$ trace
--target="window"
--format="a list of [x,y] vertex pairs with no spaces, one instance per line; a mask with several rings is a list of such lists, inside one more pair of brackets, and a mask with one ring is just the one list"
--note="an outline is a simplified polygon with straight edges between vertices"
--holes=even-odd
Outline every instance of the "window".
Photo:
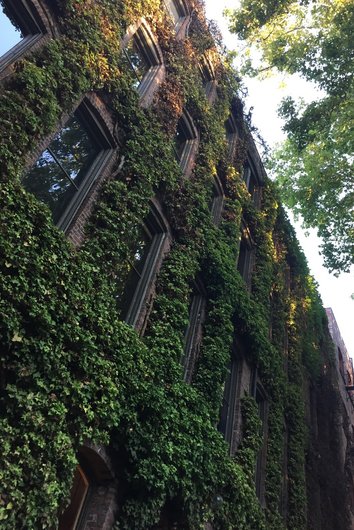
[[165,5],[168,12],[172,19],[176,29],[178,29],[181,24],[184,18],[188,15],[188,11],[183,1],[181,0],[164,0]]
[[249,290],[251,287],[251,279],[254,257],[253,242],[248,228],[244,224],[241,237],[237,267],[239,272],[244,280]]
[[59,517],[59,521],[58,530],[73,530],[77,527],[79,520],[89,489],[89,480],[80,465],[78,465],[75,471],[73,483],[70,496],[70,504]]
[[201,63],[199,68],[201,73],[203,86],[206,96],[211,104],[216,95],[216,85],[214,69],[211,60],[205,55],[204,55]]
[[229,371],[225,383],[219,424],[218,429],[224,436],[225,439],[231,446],[235,421],[236,405],[240,395],[239,380],[240,362],[236,357],[235,353],[233,352],[228,368]]
[[41,27],[38,18],[29,6],[27,2],[23,0],[4,1],[5,8],[0,13],[0,25],[2,36],[0,44],[0,70],[5,68],[14,61],[18,59],[27,49],[40,39],[45,29]]
[[141,22],[137,29],[134,25],[128,33],[124,41],[124,54],[128,64],[132,71],[135,79],[133,85],[138,91],[141,97],[150,89],[155,87],[161,81],[164,74],[163,60],[161,51],[156,41],[148,27],[144,22]]
[[251,161],[247,161],[244,166],[243,173],[243,179],[250,194],[254,202],[258,207],[259,197],[258,180],[257,180],[255,172],[250,162]]
[[150,213],[143,224],[139,228],[138,238],[132,249],[131,258],[127,263],[127,275],[123,292],[118,298],[118,306],[120,307],[122,316],[128,324],[135,326],[137,322],[149,288],[156,274],[159,259],[161,255],[163,244],[167,235],[167,228],[162,217],[154,206],[152,206]]
[[228,153],[231,158],[235,153],[236,143],[239,136],[238,130],[235,117],[232,113],[229,117],[225,123],[226,137],[228,144]]
[[337,347],[338,351],[338,356],[339,370],[344,382],[345,382],[345,372],[343,356],[341,351],[339,347]]
[[213,193],[211,205],[210,209],[213,222],[216,226],[219,224],[222,212],[224,200],[223,187],[217,175],[214,180],[213,187]]
[[49,207],[52,212],[53,220],[61,229],[66,230],[84,199],[97,176],[109,156],[113,146],[100,128],[87,103],[83,103],[69,119],[64,126],[56,135],[45,151],[41,155],[33,167],[23,178],[23,186]]
[[[113,467],[107,449],[101,445],[94,445],[88,441],[85,445],[80,447],[78,457],[78,463],[74,474],[69,503],[58,517],[58,530],[81,530],[94,527],[95,528],[113,528],[117,513],[117,485],[112,473]],[[99,520],[97,520],[97,514],[99,514]]]
[[266,394],[260,382],[257,381],[254,395],[258,408],[258,412],[261,423],[261,434],[263,438],[263,442],[257,457],[255,473],[255,481],[256,493],[262,505],[264,504],[264,490],[265,468],[266,464],[267,430],[267,424],[268,406]]
[[193,376],[196,362],[199,356],[200,348],[202,337],[202,326],[205,316],[205,307],[206,303],[203,294],[204,290],[200,282],[195,282],[193,289],[189,312],[189,320],[184,339],[184,354],[183,358],[184,376],[184,381],[191,384]]
[[198,134],[192,119],[188,112],[185,110],[178,122],[174,142],[174,146],[176,157],[184,174],[191,170],[190,164],[196,152],[198,141]]

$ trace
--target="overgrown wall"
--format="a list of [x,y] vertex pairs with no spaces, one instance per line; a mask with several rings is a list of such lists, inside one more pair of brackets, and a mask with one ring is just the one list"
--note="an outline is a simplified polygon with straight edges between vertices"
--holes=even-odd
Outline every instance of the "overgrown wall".
[[[181,528],[200,529],[208,520],[215,529],[261,530],[286,528],[300,530],[307,527],[305,452],[308,443],[303,396],[304,381],[319,376],[321,353],[330,351],[325,315],[292,230],[283,211],[271,181],[264,184],[261,211],[255,207],[241,179],[241,169],[250,140],[243,118],[241,103],[237,103],[238,126],[241,134],[234,160],[228,158],[224,125],[238,89],[234,74],[222,60],[217,69],[218,97],[211,107],[204,94],[198,66],[205,50],[214,49],[213,37],[197,4],[187,39],[177,41],[168,18],[158,1],[68,0],[53,2],[53,16],[61,33],[18,62],[0,86],[1,222],[0,244],[1,428],[1,468],[0,527],[8,529],[54,528],[60,510],[69,494],[79,449],[87,440],[110,447],[120,493],[117,529],[146,529],[158,524],[164,506],[172,506]],[[21,186],[21,178],[42,140],[55,131],[63,114],[74,110],[83,95],[94,90],[110,108],[121,146],[111,178],[105,180],[88,227],[85,242],[76,249],[53,224],[49,210]],[[269,420],[266,479],[266,509],[261,509],[254,488],[254,464],[261,441],[257,435],[257,413],[253,397],[244,402],[244,437],[239,452],[231,459],[226,442],[216,429],[231,346],[236,333],[247,346],[247,360],[257,366],[269,399]],[[115,296],[124,286],[126,265],[139,224],[149,211],[149,199],[158,193],[174,236],[172,246],[162,265],[157,281],[155,298],[144,337],[121,320]],[[122,57],[120,42],[128,26],[143,14],[155,32],[165,60],[166,78],[149,109],[142,109],[131,75]],[[183,382],[181,360],[192,281],[197,275],[204,281],[207,297],[207,311],[199,362],[192,385]],[[200,142],[192,177],[183,179],[172,149],[175,128],[184,106],[189,110],[200,133]],[[250,294],[237,270],[241,215],[251,230],[257,252]],[[213,225],[208,207],[217,170],[227,196],[220,226]],[[284,446],[287,454],[288,502],[285,514],[279,512],[284,470]],[[125,160],[122,170],[117,169],[123,155]]]

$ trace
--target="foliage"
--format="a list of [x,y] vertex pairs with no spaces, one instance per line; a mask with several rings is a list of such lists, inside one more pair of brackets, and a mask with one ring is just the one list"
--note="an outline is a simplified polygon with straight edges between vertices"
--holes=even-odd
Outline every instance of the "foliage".
[[272,68],[292,74],[297,73],[320,89],[318,98],[315,102],[297,104],[291,99],[284,100],[279,113],[284,119],[288,140],[274,153],[272,167],[281,187],[283,200],[303,217],[305,227],[315,227],[321,239],[325,265],[332,271],[347,271],[354,262],[353,163],[353,137],[352,133],[353,113],[353,71],[354,51],[352,33],[354,18],[353,4],[351,0],[318,2],[284,1],[280,2],[244,0],[239,9],[230,14],[231,27],[242,39],[246,39],[251,47],[256,47],[262,55],[260,66],[255,69],[251,67],[253,73],[264,73]]
[[[291,424],[289,452],[292,501],[289,510],[289,528],[303,528],[304,482],[304,412],[300,401],[303,370],[319,362],[313,350],[310,364],[304,344],[317,344],[322,328],[320,304],[307,280],[308,270],[270,182],[264,186],[262,212],[256,209],[240,177],[248,143],[240,102],[234,98],[235,80],[220,63],[218,70],[218,98],[213,107],[207,103],[197,68],[202,54],[211,46],[203,20],[193,26],[191,39],[177,42],[167,17],[160,14],[158,2],[68,0],[58,3],[62,38],[45,42],[38,50],[16,63],[12,75],[0,88],[1,182],[0,201],[0,333],[1,339],[0,408],[1,480],[0,515],[2,529],[54,528],[58,514],[68,497],[79,448],[88,440],[107,445],[116,456],[115,467],[123,491],[117,528],[133,530],[152,528],[158,521],[164,505],[177,508],[182,528],[202,528],[207,520],[217,529],[261,530],[278,528],[284,413]],[[89,224],[85,243],[76,250],[53,224],[49,209],[22,188],[21,179],[29,153],[35,153],[39,144],[53,134],[64,113],[73,111],[81,97],[92,89],[108,104],[119,132],[120,154],[125,156],[125,164],[115,177],[105,182]],[[263,514],[250,476],[260,441],[253,431],[257,421],[253,399],[244,400],[245,433],[237,460],[230,458],[227,445],[216,427],[234,332],[247,344],[247,361],[257,366],[269,399],[270,423],[267,466],[267,512]],[[156,295],[144,338],[122,321],[116,299],[124,284],[127,265],[140,222],[149,211],[149,200],[158,191],[175,239],[157,278]],[[121,56],[119,39],[129,24],[141,13],[153,23],[164,55],[167,75],[150,109],[143,109]],[[207,290],[208,306],[199,361],[192,386],[183,383],[181,362],[192,280],[199,274]],[[183,180],[171,149],[174,131],[183,106],[187,104],[200,131],[200,145],[193,173],[188,181]],[[252,230],[258,254],[251,294],[236,270],[241,212]],[[223,128],[232,104],[236,110],[242,137],[231,168]],[[209,208],[214,178],[217,170],[226,191],[225,206],[220,227],[212,224]],[[291,390],[287,390],[284,357],[285,335],[291,333]],[[284,279],[286,267],[290,266],[295,289],[290,291]],[[274,336],[268,335],[271,320]],[[197,48],[198,31],[203,32]],[[295,318],[291,310],[300,308]]]

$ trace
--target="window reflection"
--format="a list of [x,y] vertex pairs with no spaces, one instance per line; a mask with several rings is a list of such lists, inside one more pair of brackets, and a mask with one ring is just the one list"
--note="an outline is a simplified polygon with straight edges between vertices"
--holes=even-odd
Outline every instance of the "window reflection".
[[166,7],[169,13],[175,24],[176,24],[183,15],[183,14],[180,13],[174,0],[164,0]]
[[117,300],[123,316],[127,314],[135,292],[139,282],[142,279],[144,266],[149,253],[152,240],[152,235],[148,230],[146,226],[141,226],[139,229],[139,234],[137,242],[135,246],[132,250],[133,259],[126,262],[126,276],[125,285],[123,293]]
[[139,29],[134,36],[129,41],[127,45],[124,50],[124,52],[130,66],[134,73],[136,79],[133,85],[137,89],[151,66],[151,62],[148,57],[145,50],[144,41],[144,36]]
[[58,222],[69,202],[78,190],[89,168],[98,152],[98,147],[91,138],[78,117],[71,117],[66,125],[55,137],[49,146],[41,155],[32,169],[24,176],[23,183],[26,189],[48,205],[52,212],[54,222]]
[[3,11],[0,11],[0,28],[1,32],[0,47],[0,57],[4,54],[14,46],[20,42],[21,38],[21,34],[19,30],[14,27],[10,20]]

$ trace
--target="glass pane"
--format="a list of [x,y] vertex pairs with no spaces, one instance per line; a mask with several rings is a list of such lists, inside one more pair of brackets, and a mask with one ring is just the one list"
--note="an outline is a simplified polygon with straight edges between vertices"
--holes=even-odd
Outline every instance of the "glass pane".
[[50,144],[50,149],[58,159],[69,176],[74,180],[77,186],[81,182],[90,165],[98,152],[97,146],[93,143],[86,130],[76,117],[71,117],[65,126],[58,134]]
[[[53,214],[53,221],[57,223],[82,182],[99,150],[78,118],[72,117],[50,144],[48,149],[44,151],[34,166],[23,179],[24,187],[49,206]],[[69,178],[76,182],[74,186]]]
[[238,261],[237,268],[244,280],[246,280],[248,273],[247,268],[247,264],[249,251],[246,245],[243,241],[241,241],[240,246]]
[[0,57],[18,43],[21,39],[21,35],[20,31],[16,29],[5,14],[4,14],[1,9],[0,14],[0,29],[1,33],[0,46]]
[[206,63],[205,64],[204,60],[200,67],[202,78],[202,83],[205,89],[206,86],[211,80],[212,79],[210,71]]
[[47,149],[42,154],[34,166],[26,175],[23,180],[24,187],[35,195],[40,200],[47,204],[52,211],[54,222],[57,222],[76,190],[58,164]]
[[134,267],[141,275],[148,254],[148,250],[151,242],[151,238],[147,232],[142,226],[139,234],[139,238],[136,245],[134,255]]
[[136,89],[141,82],[143,78],[148,71],[151,66],[141,45],[139,37],[135,35],[129,42],[125,50],[126,53],[129,59],[130,65],[136,75],[137,81],[134,85]]
[[176,24],[178,22],[181,16],[174,1],[175,0],[165,0],[165,4],[168,10],[170,15]]
[[178,122],[174,143],[175,141],[175,149],[176,155],[178,160],[181,160],[186,143],[188,138],[187,137],[182,119]]
[[127,274],[122,296],[117,296],[118,307],[120,307],[123,317],[127,315],[131,303],[139,282],[142,277],[142,272],[147,258],[149,254],[152,239],[148,232],[141,226],[138,240],[133,250],[133,257],[134,261],[130,262],[127,262]]

